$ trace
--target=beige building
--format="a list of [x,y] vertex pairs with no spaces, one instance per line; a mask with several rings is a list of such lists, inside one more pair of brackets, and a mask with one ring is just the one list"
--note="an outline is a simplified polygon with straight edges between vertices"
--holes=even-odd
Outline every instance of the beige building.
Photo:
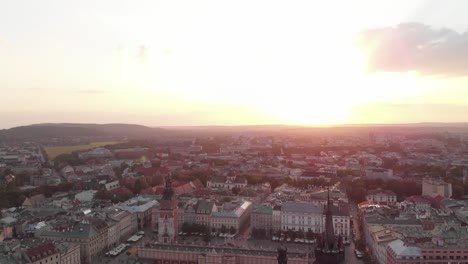
[[68,242],[78,243],[80,246],[80,251],[81,263],[90,263],[97,259],[98,255],[103,254],[107,248],[107,244],[105,244],[107,240],[103,236],[107,236],[107,228],[97,228],[90,224],[85,224],[81,223],[65,229],[59,230],[58,229],[54,230],[51,229],[42,231],[38,234],[40,238],[48,239],[53,240],[58,240]]
[[[115,232],[117,233],[110,232],[110,241],[119,241],[125,240],[132,236],[138,231],[137,218],[137,214],[132,214],[126,211],[118,209],[115,209],[108,214],[108,218],[115,222],[117,226]],[[112,235],[115,235],[117,239],[111,239]],[[113,242],[109,242],[110,245]]]
[[369,248],[373,255],[377,259],[378,263],[383,264],[387,263],[387,245],[391,242],[401,237],[401,234],[396,233],[396,232],[381,225],[373,225],[368,228],[367,236],[366,241]]
[[80,254],[80,245],[75,243],[68,243],[64,242],[66,243],[61,243],[55,246],[60,250],[60,263],[63,264],[79,264],[81,263]]
[[441,196],[446,198],[450,198],[452,195],[452,185],[449,183],[444,182],[443,180],[433,179],[424,179],[422,183],[422,195],[425,196],[429,196],[434,198],[438,196]]

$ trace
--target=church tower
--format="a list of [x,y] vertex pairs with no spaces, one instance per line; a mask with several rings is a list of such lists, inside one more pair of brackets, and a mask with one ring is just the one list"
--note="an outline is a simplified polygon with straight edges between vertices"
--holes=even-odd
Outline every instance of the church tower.
[[328,188],[328,193],[327,204],[325,210],[325,229],[320,238],[315,249],[315,253],[316,263],[321,264],[336,264],[344,262],[344,247],[343,240],[341,236],[336,236],[334,233],[333,219],[332,208],[333,205],[330,199],[330,191]]
[[174,191],[172,187],[172,179],[169,174],[165,179],[165,187],[162,200],[160,202],[159,216],[158,223],[158,241],[161,243],[172,243],[176,242],[177,238],[179,222],[178,202],[174,197]]

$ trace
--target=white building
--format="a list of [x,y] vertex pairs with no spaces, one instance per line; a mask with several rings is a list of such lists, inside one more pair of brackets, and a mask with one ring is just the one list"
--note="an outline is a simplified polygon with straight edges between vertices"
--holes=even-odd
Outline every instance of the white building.
[[377,179],[375,178],[385,179],[392,178],[393,176],[393,170],[389,169],[377,168],[373,168],[371,169],[367,169],[366,172],[366,177],[368,178]]
[[324,208],[322,204],[288,202],[283,204],[281,208],[281,229],[284,231],[290,230],[297,231],[302,231],[304,232],[311,231],[315,233],[323,233],[323,208]]
[[105,184],[105,189],[108,191],[114,190],[120,188],[120,184],[119,180],[115,180],[117,181],[113,181]]
[[393,192],[388,190],[376,189],[377,190],[372,190],[368,191],[366,198],[369,204],[392,205],[394,205],[397,201],[397,195]]
[[[324,207],[321,203],[309,203],[287,202],[281,206],[281,231],[289,231],[287,230],[307,232],[310,231],[314,233],[322,233],[325,227],[324,226],[325,222]],[[334,231],[336,235],[342,235],[345,240],[349,239],[350,235],[350,217],[348,205],[344,203],[339,203],[338,205],[334,205],[332,208]],[[272,213],[274,218],[275,209]],[[275,222],[273,218],[273,227]]]
[[247,180],[243,177],[239,177],[235,175],[232,173],[228,174],[230,175],[224,176],[219,176],[210,178],[207,182],[207,187],[210,188],[216,188],[232,190],[234,188],[245,188],[247,185]]

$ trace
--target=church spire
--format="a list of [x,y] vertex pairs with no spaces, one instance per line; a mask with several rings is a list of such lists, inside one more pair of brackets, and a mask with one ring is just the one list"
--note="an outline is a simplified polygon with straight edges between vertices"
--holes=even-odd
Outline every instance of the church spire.
[[170,174],[165,177],[165,188],[163,194],[163,200],[171,200],[173,199],[174,191],[172,185],[172,179],[170,175]]
[[344,249],[341,236],[336,236],[334,232],[333,219],[333,215],[332,211],[333,203],[330,197],[330,189],[328,186],[327,191],[327,201],[326,208],[324,208],[325,220],[324,230],[317,245],[315,249],[316,263],[330,264],[341,263],[344,259]]

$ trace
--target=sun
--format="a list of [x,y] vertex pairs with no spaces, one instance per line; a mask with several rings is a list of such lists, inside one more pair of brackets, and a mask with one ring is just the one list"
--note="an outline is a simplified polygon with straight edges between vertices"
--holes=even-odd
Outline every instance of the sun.
[[[273,94],[274,98],[261,104],[264,110],[281,121],[289,124],[304,125],[318,124],[324,125],[346,123],[352,119],[351,112],[353,107],[373,99],[373,87],[367,80],[365,70],[365,62],[362,56],[354,49],[344,46],[339,55],[341,59],[338,63],[331,66],[326,57],[317,59],[312,66],[313,70],[308,77],[292,82],[290,87],[283,93],[279,93]],[[289,78],[295,78],[296,74],[292,74]],[[310,67],[310,65],[304,67]]]

